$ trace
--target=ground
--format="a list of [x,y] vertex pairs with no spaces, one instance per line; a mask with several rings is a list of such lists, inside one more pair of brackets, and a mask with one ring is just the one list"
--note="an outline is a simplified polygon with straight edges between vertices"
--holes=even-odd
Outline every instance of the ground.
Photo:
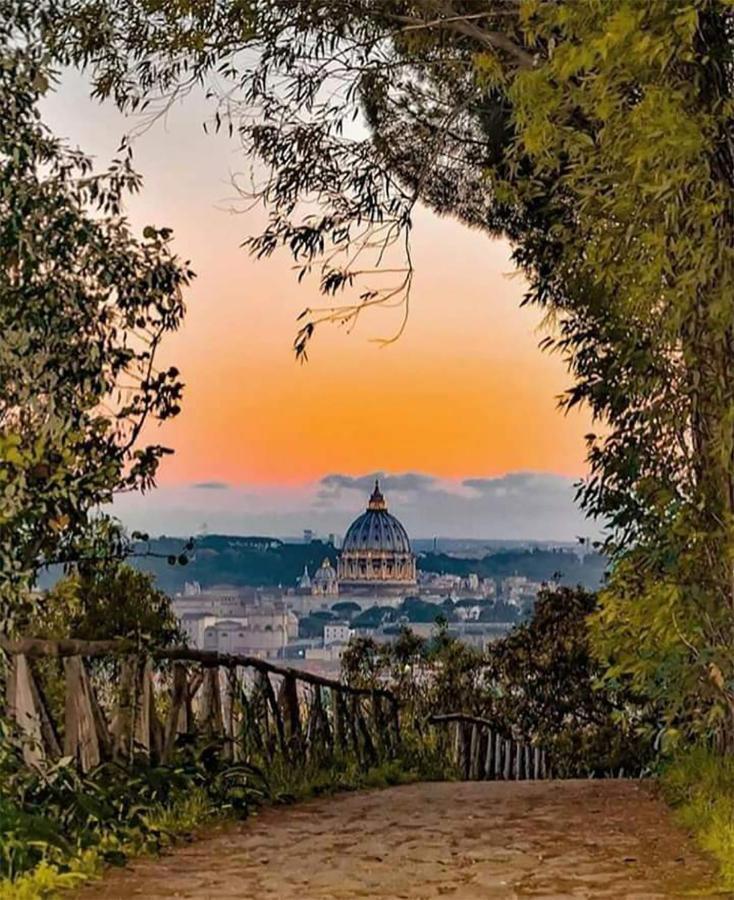
[[672,823],[670,814],[649,783],[611,781],[427,783],[318,799],[286,808],[270,808],[240,824],[220,827],[212,835],[181,848],[163,858],[139,860],[79,893],[79,900],[143,897],[149,900],[168,898],[256,898],[260,900],[346,900],[350,898],[453,898],[457,900],[524,897],[649,898],[685,895],[712,896],[705,886],[713,883],[713,870]]

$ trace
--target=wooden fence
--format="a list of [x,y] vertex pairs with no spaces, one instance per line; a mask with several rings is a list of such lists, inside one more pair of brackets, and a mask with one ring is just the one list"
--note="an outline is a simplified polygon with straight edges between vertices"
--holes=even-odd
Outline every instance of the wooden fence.
[[[177,748],[187,743],[207,741],[229,760],[272,762],[278,756],[290,766],[324,762],[346,756],[356,759],[364,769],[397,755],[402,738],[398,703],[390,691],[354,689],[334,680],[251,657],[184,648],[144,650],[124,641],[95,641],[24,639],[18,641],[0,640],[0,647],[9,657],[5,710],[27,739],[24,751],[27,763],[34,765],[63,756],[74,758],[85,773],[107,759],[126,764],[133,760],[149,760],[152,764],[172,762]],[[51,665],[63,680],[63,712],[54,713],[45,695],[37,667]],[[104,660],[116,663],[98,676],[94,672]],[[109,685],[109,669],[115,670],[115,685]]]
[[551,774],[545,751],[537,746],[516,741],[494,729],[492,721],[459,713],[430,716],[428,722],[437,728],[453,728],[453,762],[465,780],[534,780],[551,778]]

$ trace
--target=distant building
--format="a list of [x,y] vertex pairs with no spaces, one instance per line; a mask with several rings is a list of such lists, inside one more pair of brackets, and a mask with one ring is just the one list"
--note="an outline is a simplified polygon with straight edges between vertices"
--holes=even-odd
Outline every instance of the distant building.
[[353,522],[345,535],[338,563],[338,580],[341,593],[387,593],[402,592],[415,587],[417,579],[416,562],[406,530],[399,521],[387,511],[387,504],[376,482],[366,511]]
[[305,565],[303,574],[300,577],[297,584],[297,591],[304,593],[311,593],[312,584],[307,565]]
[[319,596],[338,596],[339,592],[339,585],[336,571],[331,564],[329,559],[325,558],[313,577],[310,588],[312,595]]
[[444,573],[426,572],[421,571],[419,574],[419,582],[422,590],[426,590],[433,593],[443,593],[451,595],[455,594],[461,589],[462,581],[461,576],[457,575]]
[[256,593],[253,589],[213,589],[203,590],[199,587],[198,591],[184,590],[184,593],[173,596],[172,605],[174,613],[180,618],[186,615],[212,615],[218,618],[244,615],[248,608],[257,602]]
[[483,597],[488,598],[495,598],[497,592],[496,583],[493,578],[482,578],[480,584],[480,591]]
[[544,583],[532,581],[525,576],[516,576],[505,577],[501,583],[501,596],[504,601],[519,608],[525,608],[532,607],[539,592],[544,586],[551,588],[555,587],[554,582]]
[[298,621],[295,615],[281,604],[267,607],[256,607],[249,611],[247,616],[228,619],[218,619],[205,625],[203,629],[203,649],[214,650],[223,653],[250,655],[266,658],[276,658],[281,655],[284,647],[298,636]]
[[298,636],[298,619],[280,599],[264,598],[252,590],[243,589],[201,590],[197,592],[186,592],[173,598],[172,608],[192,647],[266,658],[276,658],[289,641]]
[[466,587],[468,591],[475,592],[479,592],[479,576],[475,573],[470,573],[466,579]]
[[344,644],[348,643],[353,633],[349,625],[342,623],[331,623],[324,626],[323,642],[325,647],[329,647],[333,644]]

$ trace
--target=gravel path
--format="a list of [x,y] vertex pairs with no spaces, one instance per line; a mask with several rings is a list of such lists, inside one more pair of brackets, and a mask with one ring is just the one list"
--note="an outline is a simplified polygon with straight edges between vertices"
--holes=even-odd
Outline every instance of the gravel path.
[[713,868],[695,852],[685,835],[672,825],[668,811],[648,785],[630,781],[567,781],[563,782],[472,782],[409,785],[382,791],[347,794],[264,811],[244,823],[228,825],[160,859],[140,860],[79,892],[78,899],[142,897],[151,900],[167,898],[281,900],[345,900],[353,898],[403,898],[409,900],[444,897],[466,900],[521,897],[644,898],[677,896],[695,891],[697,896],[712,896],[704,887],[713,880]]

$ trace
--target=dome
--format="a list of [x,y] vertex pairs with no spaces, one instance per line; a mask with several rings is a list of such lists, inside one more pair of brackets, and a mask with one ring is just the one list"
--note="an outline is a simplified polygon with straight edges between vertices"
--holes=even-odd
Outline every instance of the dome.
[[360,593],[376,591],[380,593],[386,589],[400,591],[415,585],[417,575],[415,557],[412,552],[408,535],[401,523],[387,511],[387,505],[376,481],[375,487],[365,512],[352,523],[345,536],[338,562],[338,576],[340,587]]
[[357,551],[387,552],[402,554],[411,554],[410,541],[406,531],[398,519],[389,513],[383,496],[376,481],[367,510],[352,523],[345,536],[342,546],[342,552]]
[[331,564],[329,559],[325,558],[322,563],[321,567],[315,573],[311,581],[311,590],[312,594],[338,594],[338,586],[337,573]]
[[321,567],[317,570],[312,580],[313,584],[321,585],[328,584],[335,582],[337,577],[336,570],[333,568],[329,559],[325,558],[322,563]]

